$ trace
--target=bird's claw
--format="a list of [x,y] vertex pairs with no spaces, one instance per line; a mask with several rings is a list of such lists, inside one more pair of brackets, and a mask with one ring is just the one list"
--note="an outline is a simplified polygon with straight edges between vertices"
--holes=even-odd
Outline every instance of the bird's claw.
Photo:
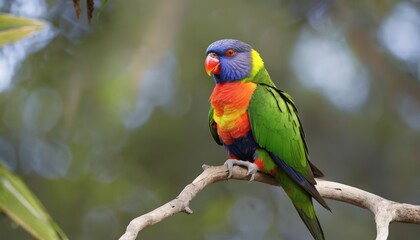
[[232,170],[235,160],[236,159],[229,159],[225,161],[224,165],[226,165],[228,169],[228,173],[229,173],[227,178],[230,179],[232,176]]
[[255,175],[259,169],[259,168],[256,164],[252,163],[251,162],[248,166],[247,176],[251,175],[250,179],[249,180],[250,182],[254,180],[255,176]]
[[259,168],[256,164],[246,161],[234,159],[229,159],[225,161],[224,165],[226,165],[228,169],[229,174],[228,175],[228,179],[232,177],[232,173],[233,165],[237,165],[244,166],[248,168],[247,175],[248,177],[249,175],[251,176],[249,181],[253,181],[255,177],[255,175],[259,169]]

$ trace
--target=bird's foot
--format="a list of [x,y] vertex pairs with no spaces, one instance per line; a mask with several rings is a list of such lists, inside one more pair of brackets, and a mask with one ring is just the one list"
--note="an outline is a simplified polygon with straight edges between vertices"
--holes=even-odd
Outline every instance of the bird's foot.
[[255,177],[255,175],[259,169],[259,168],[256,164],[246,161],[234,159],[229,159],[225,161],[224,165],[226,165],[228,169],[229,174],[228,175],[228,179],[232,177],[232,171],[233,165],[245,166],[248,170],[247,172],[247,176],[251,175],[250,180],[248,181],[253,181]]

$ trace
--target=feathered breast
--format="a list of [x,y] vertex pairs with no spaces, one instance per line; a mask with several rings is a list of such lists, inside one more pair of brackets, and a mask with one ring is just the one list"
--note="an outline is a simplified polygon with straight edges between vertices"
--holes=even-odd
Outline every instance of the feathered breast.
[[226,143],[233,141],[235,139],[246,135],[250,129],[249,121],[247,111],[250,100],[255,90],[257,85],[251,82],[232,82],[228,83],[217,83],[210,98],[211,104],[214,109],[214,113],[213,120],[217,123],[218,133],[222,140]]

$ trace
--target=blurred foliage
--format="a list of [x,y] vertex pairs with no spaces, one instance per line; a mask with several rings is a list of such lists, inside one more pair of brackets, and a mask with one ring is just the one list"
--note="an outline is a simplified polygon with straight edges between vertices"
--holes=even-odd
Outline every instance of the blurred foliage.
[[17,176],[0,164],[0,210],[4,212],[18,224],[20,225],[37,239],[49,240],[68,239],[56,223],[52,220],[36,197],[33,194],[26,186],[24,182]]
[[[91,23],[91,21],[93,17],[93,11],[94,13],[95,5],[94,0],[86,0],[88,22]],[[79,19],[81,15],[82,9],[81,5],[80,4],[80,0],[73,0],[73,6],[76,14],[76,18]],[[96,15],[98,18],[104,9],[108,0],[103,0],[101,3],[101,5]]]
[[[221,38],[237,38],[249,43],[260,52],[271,76],[279,88],[291,94],[297,104],[305,129],[311,159],[326,175],[327,179],[352,185],[396,201],[420,204],[419,150],[420,134],[420,14],[418,2],[394,0],[386,1],[303,1],[277,0],[255,1],[233,0],[198,1],[188,0],[166,1],[108,1],[99,20],[89,25],[85,15],[77,22],[72,1],[18,0],[13,1],[1,0],[0,10],[17,15],[47,20],[50,24],[46,29],[23,43],[10,44],[0,49],[0,114],[0,154],[5,165],[23,177],[70,239],[115,239],[122,234],[129,221],[136,216],[149,211],[170,200],[200,173],[202,164],[222,164],[226,157],[224,150],[212,141],[207,124],[208,98],[215,83],[203,71],[204,51],[210,43]],[[229,181],[211,186],[190,203],[195,215],[177,215],[142,232],[142,239],[309,239],[309,235],[282,190],[261,184]],[[332,214],[319,208],[318,215],[328,239],[372,239],[375,235],[374,218],[366,211],[342,203],[328,202],[334,210]],[[389,239],[416,239],[420,234],[420,229],[417,225],[392,224]],[[0,231],[5,239],[27,239],[26,232],[10,227],[10,220],[0,218]]]
[[0,14],[0,46],[5,44],[19,40],[31,34],[38,32],[44,25],[42,22],[31,19],[22,18],[6,14]]
[[[93,12],[95,7],[94,0],[86,0],[87,16],[89,23],[90,23],[93,17]],[[80,4],[80,0],[73,0],[73,5],[76,15],[77,19],[79,19],[81,14],[82,8]],[[105,0],[102,5],[103,6],[105,6],[106,2]]]
[[[16,175],[11,172],[0,163],[0,211],[5,213],[16,223],[20,225],[32,235],[38,239],[52,240],[59,239],[67,239],[64,233],[54,221],[50,217],[46,212],[42,205],[36,197]],[[0,46],[10,42],[17,41],[40,30],[45,25],[38,21],[30,19],[12,16],[13,15],[0,14]]]

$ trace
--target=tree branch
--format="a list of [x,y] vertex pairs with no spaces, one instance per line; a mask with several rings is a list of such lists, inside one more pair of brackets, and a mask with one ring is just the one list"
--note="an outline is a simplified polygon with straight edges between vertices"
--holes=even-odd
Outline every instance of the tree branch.
[[[376,240],[383,240],[387,239],[389,231],[389,224],[392,222],[398,222],[420,224],[420,206],[394,202],[368,192],[346,185],[334,182],[318,179],[316,187],[322,197],[348,203],[363,208],[367,209],[374,214],[377,230],[377,236]],[[192,215],[192,211],[189,207],[189,202],[202,190],[207,186],[213,183],[227,180],[228,169],[224,166],[209,166],[203,165],[204,171],[191,183],[186,186],[176,198],[154,210],[132,220],[129,224],[124,235],[120,237],[120,240],[134,240],[139,232],[146,227],[153,225],[181,211]],[[234,165],[232,173],[232,179],[241,180],[247,180],[250,178],[246,174],[246,169]],[[254,181],[279,186],[275,179],[269,175],[257,172]]]

